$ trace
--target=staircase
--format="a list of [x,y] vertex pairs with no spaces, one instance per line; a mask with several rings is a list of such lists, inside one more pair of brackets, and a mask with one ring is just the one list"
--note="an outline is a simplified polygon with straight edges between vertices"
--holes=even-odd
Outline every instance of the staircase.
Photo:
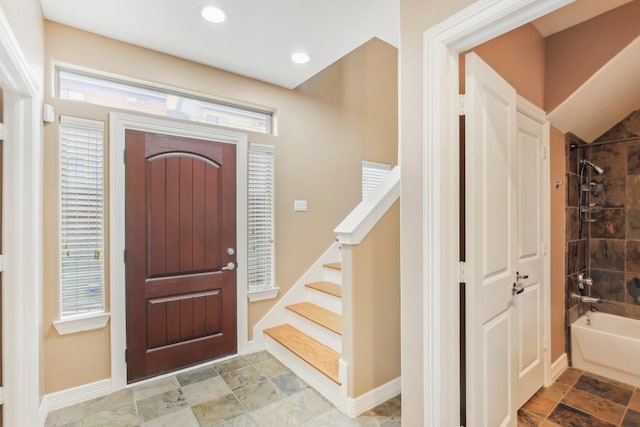
[[342,349],[342,302],[341,273],[342,267],[340,262],[322,263],[322,272],[323,280],[304,283],[304,292],[299,294],[296,302],[289,301],[284,307],[286,313],[284,323],[264,329],[265,348],[304,380],[315,388],[334,404],[340,405],[343,394],[340,361]]

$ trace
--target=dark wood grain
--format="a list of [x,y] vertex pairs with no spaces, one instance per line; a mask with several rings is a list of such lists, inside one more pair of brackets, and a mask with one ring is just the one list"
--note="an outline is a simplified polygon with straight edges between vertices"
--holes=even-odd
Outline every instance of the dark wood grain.
[[126,142],[127,149],[125,211],[127,260],[126,264],[128,377],[130,382],[234,353],[237,347],[236,316],[236,271],[225,271],[220,268],[236,258],[226,253],[226,247],[236,248],[236,190],[235,175],[236,157],[234,145],[132,131],[127,131]]

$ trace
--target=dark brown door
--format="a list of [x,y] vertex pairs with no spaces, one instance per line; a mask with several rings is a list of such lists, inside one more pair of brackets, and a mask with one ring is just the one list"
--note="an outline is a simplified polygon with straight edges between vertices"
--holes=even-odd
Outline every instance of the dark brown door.
[[126,293],[128,382],[134,381],[234,353],[237,348],[236,321],[236,272],[235,268],[236,228],[236,152],[235,145],[126,130]]

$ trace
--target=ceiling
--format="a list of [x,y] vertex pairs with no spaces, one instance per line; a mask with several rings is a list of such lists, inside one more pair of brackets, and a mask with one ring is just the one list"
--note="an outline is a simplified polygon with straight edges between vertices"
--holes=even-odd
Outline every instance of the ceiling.
[[[325,0],[319,1],[279,0],[77,0],[41,0],[45,18],[57,22],[112,38],[288,88],[294,88],[373,37],[377,37],[397,47],[399,42],[399,0]],[[226,12],[228,19],[220,24],[211,24],[201,18],[200,11],[204,5],[218,6]],[[296,64],[291,61],[291,54],[301,50],[312,58],[305,64]]]
[[532,23],[544,38],[551,35],[590,19],[632,1],[633,0],[576,0],[576,1],[554,12],[532,21]]

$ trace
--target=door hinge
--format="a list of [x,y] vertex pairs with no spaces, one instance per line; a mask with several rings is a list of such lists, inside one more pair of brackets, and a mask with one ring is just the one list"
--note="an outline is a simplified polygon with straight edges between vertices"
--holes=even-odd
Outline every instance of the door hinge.
[[125,248],[123,251],[123,262],[126,263],[127,257],[127,252]]
[[546,351],[548,350],[548,339],[546,336],[543,341],[543,350]]
[[4,267],[4,256],[2,255],[0,255],[0,272],[2,272]]
[[547,255],[547,242],[545,241],[546,242],[542,242],[542,255],[545,256]]
[[466,114],[465,101],[465,94],[460,94],[459,97],[459,114],[460,116],[464,116]]
[[126,163],[126,150],[123,150],[123,163]]
[[545,147],[547,146],[543,147],[543,158],[541,159],[546,160],[547,158],[547,147]]
[[125,348],[124,355],[125,362],[128,362],[128,349],[126,349]]
[[4,123],[0,123],[0,140],[4,141],[5,140],[4,131]]
[[466,283],[465,266],[466,265],[465,262],[461,261],[460,263],[459,261],[460,269],[460,273],[459,282],[462,283]]

